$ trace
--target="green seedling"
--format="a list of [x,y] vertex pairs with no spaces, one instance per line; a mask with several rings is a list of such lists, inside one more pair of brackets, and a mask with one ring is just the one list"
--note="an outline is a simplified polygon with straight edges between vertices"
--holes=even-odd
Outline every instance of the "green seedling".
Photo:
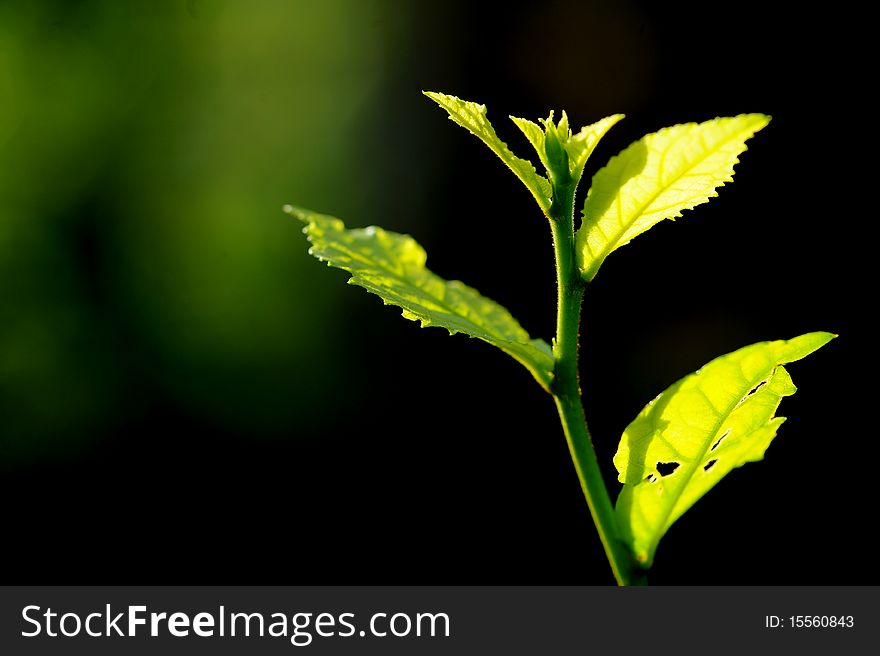
[[643,584],[661,538],[678,518],[732,469],[761,458],[785,418],[774,416],[782,399],[797,391],[784,365],[802,358],[828,343],[835,335],[816,331],[785,341],[759,342],[718,358],[667,388],[646,406],[624,431],[614,461],[622,488],[614,506],[604,483],[585,419],[578,380],[578,336],[583,293],[610,254],[664,219],[672,219],[717,195],[716,189],[729,181],[747,140],[769,123],[769,116],[752,114],[673,126],[643,137],[625,149],[594,175],[583,206],[579,228],[575,224],[575,193],[587,161],[600,139],[623,116],[613,115],[572,133],[565,111],[557,122],[552,114],[538,123],[511,117],[534,148],[547,176],[538,173],[532,163],[514,155],[495,133],[484,106],[439,93],[426,93],[456,122],[484,142],[519,177],[549,221],[554,244],[558,298],[556,335],[552,347],[542,340],[531,338],[506,309],[460,282],[443,280],[425,267],[426,253],[413,238],[378,228],[347,229],[339,219],[288,206],[285,211],[304,222],[312,256],[351,274],[349,283],[361,286],[402,310],[405,318],[475,337],[496,346],[521,363],[554,399],[581,487],[618,584]]

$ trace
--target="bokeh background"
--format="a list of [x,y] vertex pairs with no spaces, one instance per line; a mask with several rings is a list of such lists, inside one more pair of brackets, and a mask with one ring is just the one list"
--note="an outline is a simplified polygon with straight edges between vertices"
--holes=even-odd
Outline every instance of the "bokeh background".
[[507,306],[532,334],[550,339],[555,299],[549,231],[529,195],[492,154],[418,93],[431,88],[486,103],[499,134],[522,155],[530,149],[505,115],[537,118],[563,106],[577,126],[620,111],[628,115],[596,150],[586,176],[640,135],[675,123],[757,110],[775,117],[742,157],[736,184],[674,225],[667,222],[610,257],[586,298],[582,375],[588,415],[608,481],[616,489],[611,458],[624,425],[661,389],[714,357],[751,342],[828,329],[842,338],[790,370],[801,391],[780,410],[790,417],[763,463],[737,470],[672,528],[661,544],[651,579],[655,583],[878,583],[867,544],[876,515],[876,449],[870,393],[859,372],[874,352],[858,342],[864,326],[855,311],[876,296],[865,235],[874,217],[865,89],[868,47],[861,19],[843,7],[775,13],[764,3],[660,3],[617,0],[485,3],[390,0],[190,1],[33,0],[0,2],[0,485],[4,578],[23,583],[608,583],[612,581],[573,472],[551,400],[519,365],[479,341],[418,327],[310,258],[299,226],[280,211],[287,201],[342,217],[352,226],[377,224],[416,236],[436,273],[465,281]]

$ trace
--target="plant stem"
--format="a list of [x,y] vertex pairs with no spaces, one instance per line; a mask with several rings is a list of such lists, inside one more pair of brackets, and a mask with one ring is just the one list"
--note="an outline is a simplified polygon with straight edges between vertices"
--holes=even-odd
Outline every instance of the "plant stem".
[[558,293],[557,330],[554,346],[555,365],[553,382],[551,388],[575,468],[585,497],[614,575],[619,585],[645,584],[644,573],[636,564],[625,544],[619,539],[616,519],[611,501],[604,482],[586,422],[580,392],[578,366],[579,360],[578,349],[581,308],[585,287],[576,265],[573,220],[575,182],[567,175],[561,179],[557,176],[554,180],[554,197],[550,212],[557,273]]

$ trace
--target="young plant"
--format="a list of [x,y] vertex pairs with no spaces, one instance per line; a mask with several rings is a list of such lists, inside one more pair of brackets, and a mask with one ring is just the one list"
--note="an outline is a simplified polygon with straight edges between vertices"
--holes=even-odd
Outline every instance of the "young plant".
[[445,281],[425,268],[426,253],[413,238],[374,227],[348,230],[339,219],[288,206],[284,210],[304,222],[312,256],[351,273],[349,283],[364,287],[390,304],[401,307],[405,318],[479,338],[497,347],[524,365],[555,402],[577,475],[615,577],[619,584],[644,583],[660,539],[678,518],[732,469],[761,458],[785,418],[774,416],[782,398],[797,391],[784,365],[800,359],[829,342],[835,335],[814,331],[786,341],[759,342],[718,358],[667,388],[647,405],[624,431],[614,461],[623,487],[613,507],[599,467],[585,419],[578,381],[578,335],[583,292],[610,254],[664,219],[672,219],[717,195],[716,189],[729,181],[747,140],[769,123],[769,116],[752,114],[673,126],[646,136],[629,146],[595,174],[584,203],[579,227],[575,230],[575,192],[587,161],[600,139],[623,116],[613,115],[572,133],[565,111],[557,122],[552,114],[538,123],[510,117],[534,148],[547,176],[539,175],[532,163],[514,155],[495,133],[484,106],[439,93],[425,94],[447,111],[450,119],[483,141],[525,185],[549,221],[555,252],[558,298],[556,335],[552,347],[540,339],[532,339],[507,310],[459,281]]

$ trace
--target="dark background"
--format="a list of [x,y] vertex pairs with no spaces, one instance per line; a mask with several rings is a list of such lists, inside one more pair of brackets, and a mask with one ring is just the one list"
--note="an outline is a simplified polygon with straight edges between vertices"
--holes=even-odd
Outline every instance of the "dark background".
[[732,186],[674,224],[666,222],[610,257],[586,297],[581,379],[588,417],[607,480],[617,494],[611,458],[622,430],[651,397],[710,359],[752,342],[826,329],[842,337],[790,370],[801,391],[782,405],[787,421],[763,462],[738,469],[680,520],[661,542],[650,581],[662,584],[877,584],[869,537],[875,521],[877,441],[872,427],[867,332],[856,310],[875,301],[868,234],[873,220],[873,110],[861,94],[872,81],[866,20],[837,3],[818,12],[775,13],[770,3],[520,2],[345,0],[203,2],[0,2],[0,462],[4,579],[18,583],[612,583],[612,578],[585,506],[550,399],[518,364],[479,341],[416,326],[307,256],[299,226],[279,211],[286,201],[340,216],[351,226],[377,224],[415,236],[427,249],[432,270],[460,279],[507,306],[531,334],[550,340],[554,325],[555,295],[549,231],[528,193],[490,152],[418,92],[430,88],[485,103],[501,137],[524,157],[530,148],[505,115],[536,118],[564,107],[577,127],[618,111],[628,114],[595,151],[584,179],[632,140],[666,125],[746,112],[771,113],[773,122],[750,142]]

